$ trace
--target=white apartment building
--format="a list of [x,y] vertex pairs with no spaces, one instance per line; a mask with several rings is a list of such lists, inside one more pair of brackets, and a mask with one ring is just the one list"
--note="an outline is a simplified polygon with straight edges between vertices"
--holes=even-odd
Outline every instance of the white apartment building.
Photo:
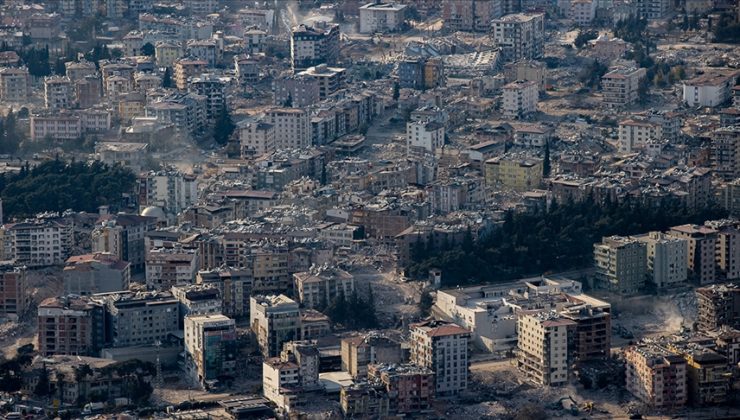
[[175,216],[187,208],[195,204],[198,198],[197,180],[194,176],[173,170],[168,171],[154,171],[143,174],[139,177],[139,187],[140,207],[142,211],[145,207],[153,206],[160,207],[168,216]]
[[73,83],[69,78],[58,76],[44,77],[44,95],[45,107],[49,109],[69,109],[74,103],[75,95]]
[[29,92],[29,74],[27,68],[2,68],[0,71],[0,99],[4,102],[22,103],[28,100]]
[[646,72],[645,68],[617,68],[607,73],[602,77],[601,82],[603,97],[603,102],[609,107],[619,107],[631,105],[639,99],[639,85],[641,80],[646,76]]
[[307,147],[311,145],[311,139],[312,135],[309,115],[305,110],[292,108],[274,108],[266,112],[267,121],[273,125],[275,138],[275,146],[276,150],[295,149]]
[[78,114],[80,118],[81,127],[82,131],[88,133],[93,132],[105,132],[111,128],[111,114],[107,109],[101,108],[90,108],[79,111]]
[[686,240],[670,236],[660,232],[649,232],[648,234],[636,236],[634,238],[646,244],[647,253],[647,270],[649,277],[657,289],[661,290],[686,284],[688,277],[687,259],[688,253],[688,244]]
[[2,228],[3,234],[4,257],[13,261],[19,265],[24,265],[30,268],[62,264],[66,261],[69,255],[73,238],[72,227],[55,221],[47,220],[33,220],[6,225]]
[[652,122],[643,120],[631,119],[619,121],[618,142],[620,153],[631,153],[638,149],[644,148],[648,141],[653,140],[658,140],[662,139],[662,125]]
[[411,363],[421,367],[425,367],[434,371],[435,387],[437,395],[453,395],[466,390],[468,381],[468,344],[470,337],[470,331],[455,324],[443,321],[427,321],[410,325],[411,343]]
[[300,302],[305,308],[316,308],[331,303],[341,294],[348,298],[355,290],[354,276],[347,272],[338,268],[326,268],[322,267],[306,272],[302,272],[293,274],[294,286],[294,290],[297,294]]
[[291,56],[291,62],[294,72],[322,64],[332,65],[336,65],[338,59],[340,30],[339,25],[323,24],[316,24],[319,26],[313,27],[305,25],[300,25],[292,29],[290,42]]
[[241,157],[258,157],[275,151],[275,131],[273,125],[262,121],[251,121],[239,122],[238,129],[241,153]]
[[738,223],[732,220],[707,221],[705,225],[717,231],[716,250],[716,260],[718,273],[723,280],[735,280],[740,278],[740,232]]
[[529,14],[521,13],[504,15],[503,17],[492,20],[492,35],[495,42],[501,49],[502,56],[505,61],[516,61],[522,59],[535,59],[541,57],[544,51],[544,14],[538,13]]
[[217,11],[220,5],[220,0],[184,0],[184,6],[188,9],[194,14],[204,15],[213,13]]
[[671,9],[671,0],[638,0],[637,2],[638,12],[640,17],[650,20],[661,19],[665,17]]
[[360,24],[360,33],[368,34],[378,32],[393,32],[401,29],[404,23],[407,5],[395,3],[384,3],[379,0],[366,4],[359,8]]
[[277,357],[282,350],[284,343],[300,339],[301,325],[301,318],[298,303],[283,294],[263,296],[255,295],[250,296],[250,326],[253,332],[257,336],[258,344],[264,357]]
[[568,346],[570,330],[578,324],[574,321],[560,316],[557,312],[543,311],[528,311],[520,314],[518,318],[518,326],[519,336],[516,353],[518,369],[531,381],[539,385],[554,386],[567,384],[569,380],[569,358],[570,350]]
[[597,282],[599,287],[621,294],[637,294],[645,283],[647,271],[647,257],[646,244],[631,238],[613,236],[603,238],[601,243],[594,244],[594,254]]
[[445,130],[444,125],[436,121],[423,120],[421,121],[413,121],[407,122],[407,152],[411,152],[413,148],[420,148],[425,150],[430,153],[434,153],[444,146],[445,138]]
[[511,118],[521,118],[537,111],[538,91],[538,84],[534,81],[515,81],[504,86],[503,90],[502,111],[505,116]]
[[531,147],[538,148],[544,147],[550,141],[553,131],[550,127],[537,123],[512,123],[511,125],[514,130],[514,136],[513,143],[518,146],[533,148]]
[[147,252],[145,264],[146,280],[147,288],[164,291],[169,291],[172,286],[181,286],[193,283],[199,267],[198,254],[197,249],[186,249],[177,247],[175,248],[156,248]]
[[208,67],[215,67],[221,58],[221,50],[219,45],[216,40],[190,40],[187,44],[187,55],[206,62]]
[[715,107],[723,104],[731,98],[732,89],[734,86],[738,76],[738,72],[734,70],[728,70],[724,71],[709,71],[702,75],[683,82],[683,101],[690,106]]
[[30,120],[30,136],[32,140],[39,141],[48,137],[54,140],[72,140],[80,138],[82,134],[82,129],[81,120],[78,115],[66,113],[58,113],[60,114],[38,115],[31,115]]
[[568,16],[571,19],[577,24],[581,26],[589,26],[595,17],[597,5],[597,0],[571,0]]
[[262,377],[263,393],[264,397],[276,404],[281,410],[289,410],[291,406],[291,396],[296,395],[290,391],[295,388],[299,392],[298,388],[300,385],[300,367],[296,362],[275,357],[267,359],[263,362],[262,373]]

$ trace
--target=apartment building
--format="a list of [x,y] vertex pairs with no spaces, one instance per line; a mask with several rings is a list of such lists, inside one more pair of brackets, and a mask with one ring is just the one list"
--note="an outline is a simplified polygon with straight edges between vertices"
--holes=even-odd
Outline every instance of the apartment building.
[[62,272],[64,284],[64,293],[82,296],[98,293],[104,293],[128,290],[131,276],[130,263],[122,260],[110,253],[94,253],[74,256],[68,258]]
[[340,387],[340,404],[343,414],[348,418],[385,418],[390,414],[389,409],[389,398],[387,393],[378,383],[362,382]]
[[238,124],[238,132],[240,144],[240,153],[243,158],[257,158],[275,151],[275,132],[274,125],[261,121],[246,120]]
[[38,339],[39,353],[44,356],[60,355],[97,356],[103,346],[105,338],[105,332],[104,311],[102,306],[78,297],[70,296],[49,298],[41,302],[38,307]]
[[322,64],[326,64],[332,66],[336,65],[338,61],[340,30],[339,25],[327,24],[320,24],[314,27],[304,25],[300,25],[292,30],[290,46],[291,60],[292,67],[294,71],[299,71]]
[[187,41],[186,50],[188,56],[195,58],[195,59],[205,61],[208,67],[214,67],[221,61],[222,51],[217,41],[213,39],[201,40],[192,39]]
[[515,61],[523,59],[536,59],[541,57],[544,51],[544,14],[536,13],[528,14],[520,13],[506,15],[502,17],[494,19],[491,24],[492,36],[496,44],[500,47],[503,60],[507,62]]
[[154,101],[149,103],[146,109],[146,116],[156,118],[156,121],[163,125],[173,125],[176,132],[196,134],[201,133],[207,128],[208,119],[207,116],[207,105],[208,97],[192,93],[183,94],[178,93],[159,98]]
[[570,359],[569,338],[576,325],[575,321],[561,316],[555,312],[543,311],[527,311],[519,314],[517,324],[519,334],[516,354],[518,368],[525,375],[527,379],[539,385],[556,386],[567,384],[570,376]]
[[158,290],[169,290],[173,286],[179,286],[193,283],[198,269],[198,250],[179,247],[172,248],[157,248],[149,250],[146,257],[146,284],[148,288]]
[[636,294],[644,287],[647,275],[647,247],[645,243],[632,238],[616,236],[603,238],[601,243],[594,244],[594,256],[596,272],[596,281],[599,287],[607,290],[626,295]]
[[711,133],[711,144],[710,148],[711,154],[711,163],[713,172],[728,182],[740,177],[740,125],[733,125],[718,128]]
[[687,346],[674,349],[683,356],[687,364],[687,401],[694,406],[703,406],[727,403],[731,387],[732,368],[730,368],[727,357],[711,349],[695,346]]
[[420,120],[406,122],[407,152],[409,155],[415,150],[420,149],[433,154],[443,148],[445,143],[445,126],[439,122],[431,120]]
[[146,255],[145,250],[145,235],[156,228],[157,218],[128,214],[106,215],[99,220],[98,226],[92,231],[91,238],[93,253],[109,253],[124,261],[131,263],[131,269],[132,273],[144,272]]
[[406,4],[392,3],[385,3],[380,0],[375,0],[372,2],[364,5],[359,8],[359,32],[365,34],[394,32],[402,29],[406,19]]
[[220,292],[216,285],[212,284],[188,284],[180,286],[174,286],[170,289],[172,294],[179,302],[179,311],[181,317],[203,315],[218,315],[223,314],[223,305]]
[[[297,77],[313,80],[318,87],[319,96],[319,100],[324,100],[344,87],[346,75],[346,69],[337,67],[330,67],[325,64],[320,64],[309,68],[296,74]],[[299,97],[294,98],[299,102],[305,102]],[[292,106],[297,107],[294,103]],[[292,96],[290,100],[294,100]]]
[[23,265],[30,268],[63,264],[69,255],[73,239],[73,230],[71,226],[60,220],[44,219],[37,219],[16,223],[8,224],[3,227],[4,232],[3,239],[6,259],[14,260],[14,264]]
[[25,103],[28,99],[30,90],[29,85],[29,74],[27,68],[14,68],[13,67],[0,69],[0,98],[3,102],[18,103]]
[[709,227],[688,224],[673,227],[668,231],[669,235],[686,240],[688,244],[687,260],[690,279],[696,282],[700,285],[704,285],[714,283],[717,278],[716,250],[717,236],[717,231]]
[[653,140],[659,140],[663,138],[662,125],[650,121],[639,119],[627,119],[619,122],[618,139],[619,153],[632,153],[638,150],[646,147],[647,143]]
[[664,348],[655,345],[645,344],[638,344],[627,349],[624,354],[626,362],[626,389],[643,402],[655,408],[661,409],[678,408],[684,406],[687,401],[687,364],[684,358]]
[[0,264],[0,316],[8,317],[19,316],[23,315],[28,308],[30,302],[30,298],[27,292],[26,273],[25,267],[14,264],[6,263]]
[[126,291],[92,295],[90,299],[105,306],[106,316],[106,341],[110,347],[152,346],[157,342],[166,342],[173,335],[180,331],[179,302],[168,292],[131,292]]
[[671,11],[671,4],[670,0],[639,0],[636,2],[639,16],[646,19],[651,20],[663,19]]
[[502,0],[445,0],[443,3],[442,15],[445,27],[453,31],[462,31],[485,32],[490,30],[492,20],[503,15]]
[[646,245],[647,261],[647,272],[650,282],[659,290],[663,290],[685,285],[688,280],[688,242],[684,239],[679,238],[659,232],[650,232],[644,235],[640,235],[633,237],[638,241],[642,242]]
[[639,98],[639,87],[642,79],[646,77],[646,72],[645,68],[624,67],[620,67],[606,73],[601,80],[603,103],[609,107],[623,107],[628,106],[636,102]]
[[71,79],[67,77],[57,76],[44,77],[44,104],[47,109],[69,109],[75,104],[75,98],[74,86]]
[[[222,308],[221,313],[234,318],[249,317],[250,303],[250,296],[252,293],[252,285],[253,281],[251,271],[247,271],[234,269],[210,269],[212,270],[199,271],[196,277],[196,283],[205,287],[216,288],[219,292],[219,302]],[[183,299],[178,298],[182,303]]]
[[569,9],[568,10],[568,18],[574,21],[578,26],[586,26],[590,25],[596,16],[597,0],[571,0]]
[[717,275],[720,280],[734,280],[740,278],[740,230],[737,222],[732,220],[719,220],[705,222],[705,226],[717,230],[716,253]]
[[302,72],[294,75],[288,75],[278,78],[274,82],[274,102],[276,106],[280,106],[302,108],[318,103],[320,100],[319,85],[319,80]]
[[341,295],[349,297],[355,290],[354,276],[345,271],[338,268],[327,268],[322,267],[306,272],[301,272],[293,274],[294,285],[293,290],[297,295],[300,303],[303,307],[312,308],[323,307],[337,299]]
[[158,67],[173,67],[176,61],[184,56],[184,50],[181,44],[175,42],[165,41],[158,41],[155,45],[155,61]]
[[543,160],[539,158],[530,156],[509,154],[486,160],[484,164],[485,176],[485,183],[490,186],[498,185],[518,191],[525,191],[537,188],[541,185],[543,177]]
[[319,390],[319,354],[316,346],[306,342],[287,342],[278,357],[266,358],[263,364],[263,393],[265,397],[277,405],[281,413],[289,413],[306,404],[306,392]]
[[724,104],[730,100],[732,89],[735,85],[739,74],[735,69],[723,69],[721,70],[710,70],[703,74],[683,82],[683,100],[687,105],[697,107],[716,107]]
[[434,384],[434,373],[431,369],[410,364],[394,364],[373,364],[369,369],[368,375],[371,381],[379,382],[385,390],[389,397],[389,412],[397,416],[406,415],[414,415],[418,416],[425,412],[431,412],[435,393]]
[[98,72],[97,68],[93,62],[88,61],[84,59],[79,60],[81,61],[71,61],[65,63],[65,73],[68,78],[74,82],[85,79],[88,76],[92,76],[97,74]]
[[266,357],[276,357],[282,350],[283,344],[289,341],[300,339],[301,321],[298,303],[282,294],[264,296],[254,295],[250,297],[250,324],[252,331],[256,335],[261,352]]
[[697,322],[701,331],[713,331],[725,326],[737,329],[740,328],[740,287],[735,284],[731,283],[729,284],[715,285],[697,288],[695,292],[697,300]]
[[187,90],[189,80],[194,77],[197,77],[206,72],[208,67],[208,61],[190,58],[182,58],[174,62],[174,79],[178,90]]
[[558,311],[560,317],[574,321],[575,325],[570,331],[569,356],[571,360],[576,363],[608,359],[611,354],[611,320],[610,305],[602,304],[598,301],[589,301],[581,296],[574,296],[569,299],[573,304]]
[[225,376],[236,376],[237,342],[237,334],[234,320],[220,314],[211,314],[209,315],[194,315],[186,316],[184,322],[184,339],[187,362],[191,375],[203,385],[210,385]]
[[540,92],[545,90],[547,75],[547,70],[546,66],[543,62],[532,60],[519,60],[519,61],[508,63],[504,66],[504,73],[505,81],[508,83],[519,81],[531,81],[536,83]]
[[311,145],[312,134],[309,114],[304,109],[286,108],[272,108],[266,112],[266,119],[274,128],[275,144],[276,150],[293,149],[297,149],[307,147]]
[[30,118],[30,136],[33,141],[40,141],[48,138],[57,141],[72,140],[78,140],[82,135],[82,128],[80,116],[67,112],[55,114],[32,114]]
[[502,111],[505,117],[518,119],[525,117],[533,113],[537,112],[538,90],[538,84],[534,81],[516,81],[506,84],[503,88]]
[[442,321],[426,321],[410,325],[411,345],[411,362],[417,366],[429,368],[434,372],[435,384],[435,394],[440,395],[454,395],[467,389],[468,377],[468,344],[470,337],[470,331],[453,323]]
[[355,379],[360,379],[367,378],[368,374],[368,366],[378,364],[392,364],[401,363],[403,359],[401,344],[378,332],[372,332],[365,334],[341,339],[341,350],[342,370],[347,372]]
[[155,206],[161,208],[169,218],[173,218],[186,209],[196,204],[198,198],[197,181],[195,176],[170,169],[171,170],[152,171],[138,175],[138,202],[141,210],[151,206]]
[[[74,85],[76,106],[82,109],[91,107],[100,103],[102,99],[102,85],[100,76],[96,74],[94,75],[88,75],[75,81]],[[120,94],[118,99],[122,100]]]

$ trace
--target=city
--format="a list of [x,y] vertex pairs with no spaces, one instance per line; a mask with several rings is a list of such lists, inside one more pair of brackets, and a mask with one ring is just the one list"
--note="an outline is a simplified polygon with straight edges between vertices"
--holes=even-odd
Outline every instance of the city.
[[726,0],[2,0],[0,10],[0,419],[434,419],[455,417],[477,419],[740,419],[740,1]]

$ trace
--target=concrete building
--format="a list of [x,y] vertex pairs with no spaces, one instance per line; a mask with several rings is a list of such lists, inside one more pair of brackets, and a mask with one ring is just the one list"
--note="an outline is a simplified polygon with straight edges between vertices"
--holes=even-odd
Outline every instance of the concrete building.
[[519,81],[531,81],[536,83],[540,92],[544,92],[545,90],[547,78],[547,71],[546,66],[543,62],[531,60],[519,60],[519,61],[508,63],[504,66],[504,71],[505,81],[508,83]]
[[645,68],[621,67],[610,71],[603,76],[601,80],[601,84],[604,104],[609,107],[621,107],[628,106],[636,102],[639,97],[639,87],[642,79],[646,77],[646,72]]
[[443,148],[445,143],[445,129],[444,125],[436,121],[424,120],[419,121],[410,121],[406,123],[407,153],[409,154],[416,149],[421,149],[433,154]]
[[47,109],[69,109],[74,105],[75,99],[74,85],[71,79],[67,77],[57,76],[44,77],[44,104]]
[[225,377],[232,377],[236,375],[237,339],[235,321],[221,314],[213,314],[209,315],[194,315],[186,316],[184,322],[184,338],[187,363],[192,370],[192,374],[202,385],[209,385]]
[[276,106],[282,106],[299,108],[303,108],[320,102],[319,84],[319,80],[301,72],[293,75],[277,78],[274,82],[274,102]]
[[337,299],[340,294],[348,298],[355,291],[354,276],[345,271],[338,268],[327,268],[321,267],[307,272],[301,272],[293,274],[294,285],[293,289],[296,294],[301,305],[307,308],[312,308],[323,307]]
[[158,67],[173,67],[176,61],[184,56],[184,50],[181,44],[175,42],[165,41],[160,41],[155,43],[155,61]]
[[435,374],[435,391],[437,395],[452,395],[466,390],[468,382],[468,344],[470,337],[470,331],[453,323],[439,321],[428,321],[416,324],[412,324],[410,329],[411,341],[411,363],[421,367],[430,368]]
[[170,291],[179,302],[179,311],[181,317],[201,315],[215,315],[222,314],[224,305],[221,297],[221,293],[215,284],[188,284],[181,286],[173,286]]
[[263,393],[265,397],[277,405],[281,413],[290,413],[306,404],[306,392],[316,391],[320,389],[319,380],[319,354],[316,346],[306,342],[287,342],[280,354],[280,357],[268,358],[263,362]]
[[733,181],[740,176],[740,124],[718,128],[711,133],[711,164],[715,174],[727,181]]
[[597,360],[607,360],[611,354],[611,319],[610,306],[593,305],[589,302],[577,303],[583,296],[575,296],[572,300],[577,301],[572,305],[558,312],[561,317],[575,322],[575,326],[570,330],[569,357],[574,363],[579,363]]
[[206,99],[206,117],[211,124],[214,124],[226,107],[226,103],[225,92],[226,84],[225,80],[213,74],[204,74],[199,77],[191,78],[189,86],[189,91],[205,97]]
[[407,5],[395,3],[384,3],[379,0],[375,0],[374,2],[366,4],[360,7],[359,12],[360,19],[359,24],[359,33],[368,34],[379,32],[384,33],[397,31],[402,29],[405,22]]
[[112,254],[100,253],[73,256],[68,259],[63,270],[64,293],[81,296],[99,293],[104,293],[127,290],[129,286],[131,276],[130,263],[119,259]]
[[314,27],[300,25],[292,30],[290,48],[292,69],[296,71],[307,69],[322,64],[333,66],[337,64],[339,57],[339,46],[340,30],[339,25],[328,24],[324,24]]
[[569,338],[577,323],[572,320],[562,317],[555,312],[541,311],[528,311],[520,314],[517,323],[519,335],[516,354],[518,368],[525,375],[527,379],[539,385],[555,386],[567,384],[570,376],[570,363]]
[[533,14],[516,13],[507,15],[493,20],[491,24],[492,36],[495,42],[501,49],[502,56],[503,60],[509,62],[524,59],[536,59],[541,57],[544,51],[544,14],[533,13]]
[[597,0],[571,0],[568,12],[568,18],[574,21],[578,26],[586,26],[590,25],[596,16]]
[[717,230],[716,253],[717,275],[720,280],[734,280],[740,278],[740,232],[737,221],[732,220],[705,221],[705,226]]
[[190,93],[185,94],[179,93],[159,98],[148,104],[146,110],[146,117],[154,117],[159,124],[166,125],[172,125],[177,133],[188,133],[194,135],[202,134],[206,130],[208,126],[207,108],[208,100],[206,96]]
[[39,141],[49,139],[57,141],[72,140],[78,140],[82,135],[81,119],[78,115],[70,113],[59,113],[57,114],[32,114],[30,118],[30,136],[33,141]]
[[273,108],[267,111],[266,116],[267,122],[274,126],[275,146],[276,150],[293,149],[298,149],[307,147],[311,145],[312,132],[311,131],[310,116],[305,110],[292,108]]
[[240,55],[234,57],[234,67],[235,75],[240,85],[244,87],[259,81],[260,77],[260,71],[261,63],[259,59],[248,55]]
[[639,241],[645,243],[647,255],[647,272],[650,282],[659,290],[663,290],[685,285],[688,279],[688,243],[686,240],[668,235],[660,232],[651,232],[647,234],[633,237]]
[[[88,75],[74,82],[75,96],[76,106],[82,109],[91,107],[100,103],[102,98],[102,85],[100,76],[96,74],[94,75]],[[118,100],[122,100],[122,98],[119,94]]]
[[222,51],[218,42],[214,39],[206,39],[204,40],[192,39],[187,41],[186,49],[187,55],[196,59],[201,60],[206,62],[208,67],[214,67],[221,61]]
[[[309,68],[296,74],[296,76],[314,80],[319,89],[319,100],[324,100],[344,87],[346,75],[346,68],[330,67],[324,64],[320,64]],[[302,98],[295,97],[301,103]],[[295,107],[299,106],[293,105]]]
[[4,254],[6,259],[13,260],[15,264],[22,265],[32,268],[63,264],[68,257],[71,250],[73,238],[73,227],[61,221],[49,219],[38,219],[4,225],[3,241],[5,250]]
[[179,302],[168,292],[114,292],[112,293],[92,295],[90,299],[105,306],[106,316],[106,341],[110,347],[153,346],[157,341],[164,342],[170,339],[170,335],[176,335],[180,331]]
[[275,149],[275,133],[274,126],[266,122],[249,120],[238,123],[238,132],[240,144],[240,155],[244,158],[255,158],[272,153]]
[[41,355],[48,356],[64,354],[82,356],[97,356],[103,346],[105,334],[104,312],[102,306],[90,302],[81,297],[68,297],[48,298],[39,304],[38,311],[38,350]]
[[284,295],[270,295],[266,296],[250,296],[250,324],[252,332],[256,335],[261,352],[266,357],[275,357],[280,353],[283,344],[289,341],[300,339],[301,321],[298,303]]
[[208,64],[205,60],[201,60],[190,58],[183,58],[176,61],[174,65],[174,78],[176,86],[179,90],[186,90],[188,86],[188,83],[191,78],[199,76],[207,71]]
[[[250,308],[250,296],[252,292],[253,279],[251,270],[223,269],[200,270],[196,277],[196,282],[199,286],[218,289],[219,295],[219,303],[222,308],[221,313],[234,318],[241,318],[248,317]],[[182,305],[185,299],[178,297]],[[172,294],[178,294],[174,289]]]
[[697,301],[697,324],[701,331],[713,331],[725,326],[737,329],[740,328],[740,287],[731,283],[730,284],[716,285],[698,288],[695,290]]
[[129,168],[133,171],[138,173],[144,164],[147,153],[148,144],[144,143],[112,142],[100,142],[95,145],[95,150],[96,158],[109,165],[113,165],[118,163]]
[[161,208],[169,218],[173,218],[187,208],[196,204],[198,198],[197,183],[196,177],[176,170],[163,170],[159,171],[152,171],[138,175],[138,201],[141,210],[153,206]]
[[638,0],[637,3],[638,13],[640,17],[650,20],[663,19],[671,11],[671,4],[670,0]]
[[399,62],[397,72],[399,80],[399,87],[420,90],[432,89],[445,85],[446,81],[444,62],[438,58],[408,58]]
[[698,226],[689,224],[672,227],[668,234],[686,240],[688,244],[687,260],[690,279],[701,285],[711,284],[715,282],[717,277],[716,251],[717,235],[717,231],[711,228],[704,226]]
[[343,414],[349,418],[359,418],[363,417],[370,418],[382,418],[389,415],[389,398],[387,393],[378,383],[361,382],[341,387],[340,394],[340,403]]
[[641,344],[628,348],[625,352],[626,366],[626,389],[643,402],[655,408],[678,408],[684,406],[687,401],[687,365],[684,358],[663,348],[653,345]]
[[645,285],[647,274],[647,248],[646,244],[632,238],[614,236],[603,238],[602,242],[594,245],[594,256],[596,272],[596,283],[601,288],[625,295],[637,294]]
[[0,98],[3,102],[20,103],[25,103],[28,99],[30,90],[29,85],[29,74],[27,68],[14,68],[10,67],[0,69]]
[[453,31],[462,31],[485,32],[490,30],[492,20],[503,15],[502,3],[501,0],[445,0],[443,3],[442,15],[445,27]]
[[731,99],[731,89],[735,86],[738,75],[738,71],[731,69],[727,69],[723,71],[715,70],[710,70],[701,75],[683,82],[683,100],[688,106],[716,107],[724,104]]
[[419,416],[423,413],[432,411],[432,405],[435,393],[434,384],[434,373],[431,369],[410,364],[375,364],[370,367],[369,372],[370,380],[380,382],[389,396],[389,412],[399,416],[406,414]]
[[526,191],[540,186],[543,178],[543,160],[535,157],[514,155],[509,154],[489,159],[485,161],[484,165],[486,185],[492,186],[498,185],[513,189],[517,191]]
[[376,364],[394,364],[403,362],[403,357],[401,344],[379,333],[371,332],[366,334],[342,339],[341,344],[341,348],[342,370],[347,371],[355,380],[359,379],[366,378],[368,374],[368,366]]
[[26,270],[24,266],[4,263],[0,265],[0,316],[9,317],[18,317],[24,314],[28,307],[30,302],[30,298],[27,292]]
[[618,140],[619,150],[620,153],[632,153],[638,149],[642,149],[646,147],[647,143],[653,140],[660,140],[663,136],[661,125],[650,121],[637,119],[627,119],[619,122]]
[[503,86],[502,111],[504,116],[517,119],[526,117],[530,114],[537,112],[538,90],[538,84],[533,81],[516,81]]
[[174,248],[156,248],[148,251],[146,258],[146,284],[148,288],[158,290],[169,290],[173,286],[179,286],[193,283],[198,269],[198,249]]
[[65,63],[65,73],[68,78],[74,82],[85,79],[88,76],[92,76],[98,73],[97,68],[93,62],[88,61],[84,59],[79,60],[81,61],[73,61]]
[[91,235],[92,249],[93,253],[109,253],[121,260],[130,262],[132,273],[144,271],[145,265],[145,234],[156,228],[157,218],[127,214],[120,214],[102,217],[98,225],[93,231]]

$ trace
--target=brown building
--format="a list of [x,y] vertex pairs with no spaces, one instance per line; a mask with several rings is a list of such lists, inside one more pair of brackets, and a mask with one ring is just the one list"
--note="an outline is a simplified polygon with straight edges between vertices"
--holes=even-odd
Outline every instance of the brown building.
[[25,269],[21,267],[17,267],[11,264],[0,265],[0,315],[4,316],[11,315],[21,315],[27,309],[29,301],[26,291],[26,282]]
[[583,305],[570,308],[561,312],[561,316],[575,321],[576,325],[572,332],[572,357],[576,362],[580,362],[590,360],[606,359],[610,356],[611,342],[611,329],[610,314],[608,309],[598,308],[594,308],[589,305]]
[[732,374],[726,357],[714,351],[703,348],[686,351],[683,355],[687,362],[688,390],[688,398],[690,403],[694,405],[720,404],[726,402],[730,388],[730,381]]
[[386,363],[402,363],[402,353],[400,343],[394,341],[375,332],[364,335],[346,338],[341,341],[342,370],[349,372],[354,379],[363,378],[367,377],[368,373],[368,365]]
[[342,387],[340,393],[340,402],[342,411],[346,418],[386,418],[389,414],[389,397],[381,385],[377,383],[361,382],[348,386]]
[[734,328],[740,328],[740,286],[731,283],[722,285],[714,285],[695,289],[698,309],[697,320],[699,329],[703,331],[709,331],[717,329],[723,326],[728,326]]
[[678,408],[684,406],[687,400],[687,363],[683,357],[656,345],[642,344],[628,348],[625,352],[626,368],[626,388],[637,398],[655,408]]
[[104,338],[104,311],[102,306],[94,304],[83,298],[68,296],[67,297],[49,298],[43,301],[38,308],[38,320],[39,330],[38,334],[39,348],[39,353],[44,356],[59,355],[97,356],[103,344]]
[[434,374],[430,369],[408,364],[388,364],[371,365],[368,373],[371,381],[381,381],[389,397],[389,412],[397,415],[411,413],[418,414],[431,409],[434,393]]

